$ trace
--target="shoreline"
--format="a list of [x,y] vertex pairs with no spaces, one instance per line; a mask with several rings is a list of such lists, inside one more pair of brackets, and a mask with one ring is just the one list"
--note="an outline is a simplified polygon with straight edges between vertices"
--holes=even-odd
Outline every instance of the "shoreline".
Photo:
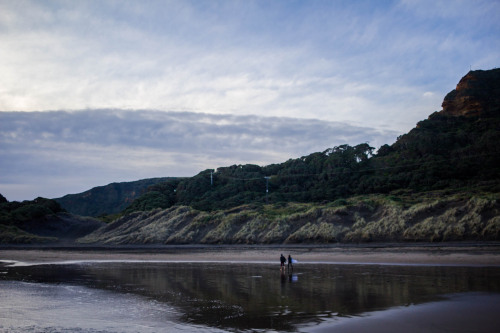
[[278,263],[280,254],[289,254],[301,264],[321,263],[326,264],[369,264],[392,265],[442,265],[465,266],[500,266],[500,244],[496,243],[486,244],[464,243],[454,244],[364,244],[360,246],[282,245],[193,245],[159,246],[48,246],[12,247],[0,246],[0,263],[19,262],[34,264],[39,263],[74,261],[158,261],[173,262],[177,261],[188,262],[241,262]]

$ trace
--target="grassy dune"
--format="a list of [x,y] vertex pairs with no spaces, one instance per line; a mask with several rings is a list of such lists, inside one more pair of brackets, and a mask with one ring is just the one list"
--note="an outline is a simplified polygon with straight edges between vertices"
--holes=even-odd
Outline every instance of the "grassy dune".
[[78,240],[82,243],[130,244],[184,244],[188,243],[209,244],[271,244],[357,242],[429,242],[475,240],[479,241],[500,240],[500,195],[496,193],[484,193],[472,195],[465,193],[445,194],[438,191],[418,194],[402,194],[389,196],[373,195],[355,197],[339,202],[320,204],[291,203],[259,206],[245,205],[230,209],[210,212],[199,211],[185,206],[176,206],[164,210],[158,209],[147,212],[137,212],[122,217],[106,226]]

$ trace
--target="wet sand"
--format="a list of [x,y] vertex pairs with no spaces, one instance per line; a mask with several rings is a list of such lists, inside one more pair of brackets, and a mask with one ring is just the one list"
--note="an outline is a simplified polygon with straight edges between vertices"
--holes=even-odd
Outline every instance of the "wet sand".
[[290,253],[293,258],[298,260],[299,264],[316,263],[363,264],[418,265],[494,266],[500,266],[500,244],[490,244],[486,246],[479,245],[411,246],[370,246],[328,247],[286,246],[282,247],[212,246],[134,247],[95,248],[90,247],[78,248],[6,248],[0,249],[0,262],[14,261],[28,263],[40,263],[70,261],[127,261],[165,261],[198,262],[240,262],[277,263],[282,252],[286,257]]
[[369,313],[363,316],[342,319],[332,323],[325,323],[306,331],[312,333],[325,333],[333,331],[337,333],[365,332],[376,333],[415,333],[425,332],[429,333],[448,332],[478,332],[497,332],[500,322],[498,311],[500,307],[500,296],[496,294],[492,295],[483,293],[451,295],[447,300],[403,307]]

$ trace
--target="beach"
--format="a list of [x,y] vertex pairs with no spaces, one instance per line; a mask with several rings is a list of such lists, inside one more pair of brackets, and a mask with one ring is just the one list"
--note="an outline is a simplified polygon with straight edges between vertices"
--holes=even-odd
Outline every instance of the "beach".
[[[357,246],[251,246],[221,245],[209,246],[37,247],[0,248],[1,296],[8,302],[0,311],[0,332],[45,332],[78,330],[82,332],[157,332],[168,326],[173,331],[225,332],[260,328],[278,332],[402,332],[496,332],[500,319],[496,314],[500,306],[500,246],[496,244],[462,244],[373,244]],[[293,272],[279,276],[279,257],[281,253],[298,261]],[[79,322],[68,321],[63,318],[77,318]],[[107,310],[109,301],[113,302],[112,309]]]
[[0,262],[16,261],[28,263],[38,263],[67,261],[108,260],[112,261],[121,260],[217,262],[274,262],[279,263],[280,254],[290,255],[301,263],[369,264],[412,265],[447,265],[470,266],[500,266],[500,244],[444,244],[440,245],[430,244],[405,245],[391,244],[370,245],[337,247],[313,246],[199,246],[115,247],[48,247],[0,248]]

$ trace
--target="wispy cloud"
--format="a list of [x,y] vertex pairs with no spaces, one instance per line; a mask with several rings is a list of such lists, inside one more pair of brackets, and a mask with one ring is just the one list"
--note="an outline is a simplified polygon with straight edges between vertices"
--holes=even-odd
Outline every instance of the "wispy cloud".
[[[40,110],[96,108],[149,108],[161,110],[183,110],[214,113],[286,116],[366,123],[393,123],[392,128],[406,131],[431,110],[439,109],[440,97],[431,101],[422,98],[423,92],[433,91],[443,96],[470,65],[494,66],[492,56],[499,53],[497,40],[498,24],[494,21],[496,4],[486,1],[474,3],[464,2],[445,12],[443,3],[422,5],[411,1],[376,4],[369,2],[344,3],[326,2],[236,2],[216,1],[207,3],[154,1],[141,4],[134,2],[24,2],[20,5],[2,1],[4,25],[0,37],[5,50],[2,54],[0,110]],[[470,32],[471,26],[483,33],[490,32],[487,45]],[[417,110],[402,113],[401,109],[409,105],[420,105]],[[475,51],[466,46],[474,42]],[[461,21],[467,15],[467,23]]]

